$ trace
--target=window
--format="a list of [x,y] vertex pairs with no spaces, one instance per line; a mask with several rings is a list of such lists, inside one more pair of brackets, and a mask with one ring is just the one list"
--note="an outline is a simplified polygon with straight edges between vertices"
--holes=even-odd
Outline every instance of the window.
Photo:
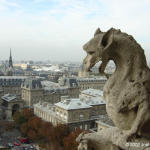
[[86,123],[85,125],[85,130],[87,130],[87,126],[88,127]]
[[84,119],[84,115],[82,114],[80,114],[80,120],[83,120]]

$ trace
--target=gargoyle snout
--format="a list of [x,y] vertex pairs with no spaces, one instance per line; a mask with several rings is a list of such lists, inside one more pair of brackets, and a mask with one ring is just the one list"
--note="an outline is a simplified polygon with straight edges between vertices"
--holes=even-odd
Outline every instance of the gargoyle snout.
[[86,43],[84,46],[83,44],[83,49],[86,50],[87,50],[88,47]]

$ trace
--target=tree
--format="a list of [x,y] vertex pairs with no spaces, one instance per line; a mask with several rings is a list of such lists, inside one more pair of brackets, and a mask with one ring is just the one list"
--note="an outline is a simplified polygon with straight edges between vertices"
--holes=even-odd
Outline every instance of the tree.
[[26,122],[27,120],[21,112],[16,111],[14,115],[13,114],[13,119],[15,123],[19,126],[21,126],[21,124]]
[[78,143],[76,141],[77,136],[78,137],[81,132],[83,132],[83,129],[82,131],[79,127],[77,130],[71,132],[68,136],[64,137],[63,142],[65,150],[77,150]]
[[53,141],[57,141],[62,147],[63,145],[63,138],[69,134],[69,127],[68,126],[63,124],[60,124],[54,127],[53,140]]
[[25,109],[21,112],[16,112],[14,115],[14,120],[20,127],[22,134],[29,137],[32,140],[37,142],[41,144],[42,149],[49,150],[57,149],[58,150],[63,150],[63,148],[66,150],[76,150],[77,148],[78,143],[76,141],[77,136],[83,131],[80,129],[78,129],[75,131],[70,132],[68,125],[60,124],[56,126],[53,126],[51,123],[47,122],[44,121],[33,114],[33,110],[31,109]]
[[28,124],[27,122],[26,122],[22,124],[21,127],[21,132],[24,134],[22,135],[27,135],[29,129]]
[[37,134],[34,130],[30,129],[29,130],[27,134],[28,137],[33,140],[37,140],[38,138]]
[[27,108],[23,109],[22,114],[23,112],[24,117],[28,120],[34,116],[33,109],[32,109]]
[[28,120],[28,126],[38,132],[38,130],[42,125],[42,120],[39,118],[35,116],[31,118]]
[[53,127],[51,123],[42,121],[40,128],[38,130],[38,136],[42,138],[46,141],[47,141],[47,142],[51,140],[48,138],[51,133]]
[[17,125],[18,123],[19,127],[21,124],[27,122],[30,118],[34,117],[34,114],[32,109],[26,108],[21,111],[22,112],[16,111],[13,117],[13,119]]

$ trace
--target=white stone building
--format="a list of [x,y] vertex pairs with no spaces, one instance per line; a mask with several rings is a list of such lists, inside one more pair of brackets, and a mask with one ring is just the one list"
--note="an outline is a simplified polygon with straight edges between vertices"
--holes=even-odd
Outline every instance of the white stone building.
[[90,111],[91,106],[88,105],[84,103],[78,99],[64,99],[62,98],[61,102],[59,102],[54,105],[53,106],[49,104],[44,102],[45,103],[40,103],[40,102],[34,105],[34,114],[46,121],[50,122],[54,125],[62,124],[66,124],[72,129],[80,128],[83,129],[87,130],[87,129],[91,128],[91,124]]
[[[46,121],[51,122],[55,125],[59,124],[60,123],[69,125],[69,127],[73,129],[80,128],[85,130],[93,128],[97,127],[96,126],[95,119],[96,121],[99,117],[99,115],[103,115],[105,113],[106,115],[105,104],[104,99],[103,101],[99,101],[99,99],[93,99],[90,101],[86,100],[88,101],[78,99],[73,99],[65,96],[61,97],[61,99],[62,100],[54,105],[51,105],[47,103],[42,103],[40,102],[34,105],[34,114]],[[97,112],[95,113],[97,114],[92,113],[96,110],[95,109],[99,111]],[[100,111],[98,109],[105,109]]]
[[91,113],[92,117],[99,118],[99,115],[103,115],[106,114],[106,110],[105,105],[106,105],[105,101],[103,97],[103,91],[95,89],[86,89],[88,90],[81,91],[80,95],[79,96],[80,100],[89,105],[92,106]]
[[81,91],[84,90],[91,88],[94,89],[98,89],[103,90],[104,84],[106,83],[107,79],[104,77],[91,77],[89,78],[77,78],[77,82]]

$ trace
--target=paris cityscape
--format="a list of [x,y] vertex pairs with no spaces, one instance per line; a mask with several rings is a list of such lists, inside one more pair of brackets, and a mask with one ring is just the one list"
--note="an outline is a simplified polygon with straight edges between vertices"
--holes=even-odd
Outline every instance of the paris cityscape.
[[[53,148],[57,145],[49,145],[51,140],[43,138],[37,131],[46,134],[45,132],[49,132],[48,139],[52,135],[55,141],[58,135],[62,137],[61,142],[67,142],[66,138],[71,138],[70,132],[74,132],[76,136],[83,131],[95,132],[104,126],[104,127],[114,125],[106,113],[105,102],[103,98],[103,87],[107,79],[105,76],[100,76],[98,70],[98,65],[94,67],[91,73],[85,72],[82,63],[78,62],[78,63],[65,62],[57,63],[58,62],[26,61],[14,62],[11,48],[9,51],[8,61],[1,61],[0,91],[1,101],[0,105],[1,127],[0,131],[1,135],[0,139],[2,144],[13,149],[25,148],[30,149],[35,149],[39,143]],[[105,71],[110,75],[115,69],[115,64],[110,63]],[[61,130],[56,137],[49,130],[53,127],[53,131]],[[27,136],[32,141],[30,145],[20,140],[27,140]],[[47,131],[41,127],[37,128],[40,124],[42,120],[42,125],[47,127]],[[32,122],[34,127],[32,130]],[[73,146],[76,146],[75,142]]]
[[[96,144],[90,144],[84,139],[84,135],[96,135],[101,133],[109,139],[109,134],[102,132],[113,128],[120,140],[119,142],[116,140],[111,146],[111,150],[133,150],[127,148],[134,146],[132,142],[124,144],[125,148],[115,147],[121,141],[127,140],[133,137],[138,139],[144,138],[144,146],[150,146],[148,131],[143,137],[142,132],[150,129],[144,126],[148,121],[145,119],[150,118],[147,101],[142,97],[141,102],[138,98],[144,93],[150,93],[148,86],[148,77],[142,77],[148,72],[150,64],[149,37],[150,33],[149,26],[150,26],[149,15],[150,11],[148,7],[150,4],[149,0],[138,0],[128,1],[111,0],[107,1],[101,0],[33,0],[29,1],[21,0],[0,0],[0,34],[0,50],[1,54],[0,59],[0,150],[101,150],[100,146],[96,147],[91,147]],[[148,108],[143,110],[143,114],[137,113],[140,108]],[[107,147],[103,150],[109,150],[107,142],[101,143]],[[112,99],[112,103],[108,105],[109,98]],[[132,95],[132,102],[128,98]],[[121,118],[128,116],[128,120]],[[143,125],[146,130],[141,130]],[[120,139],[125,133],[125,138]],[[142,72],[143,68],[148,70]],[[113,101],[117,102],[115,103],[113,108]],[[101,141],[102,136],[98,137]],[[143,89],[147,91],[142,93]],[[135,112],[131,114],[130,110]],[[132,120],[136,122],[131,124]],[[126,68],[130,70],[122,70]],[[118,94],[122,94],[119,98]],[[126,59],[129,62],[125,63]],[[133,79],[138,77],[138,80]],[[133,101],[137,99],[137,102]],[[122,100],[119,104],[120,99]]]

